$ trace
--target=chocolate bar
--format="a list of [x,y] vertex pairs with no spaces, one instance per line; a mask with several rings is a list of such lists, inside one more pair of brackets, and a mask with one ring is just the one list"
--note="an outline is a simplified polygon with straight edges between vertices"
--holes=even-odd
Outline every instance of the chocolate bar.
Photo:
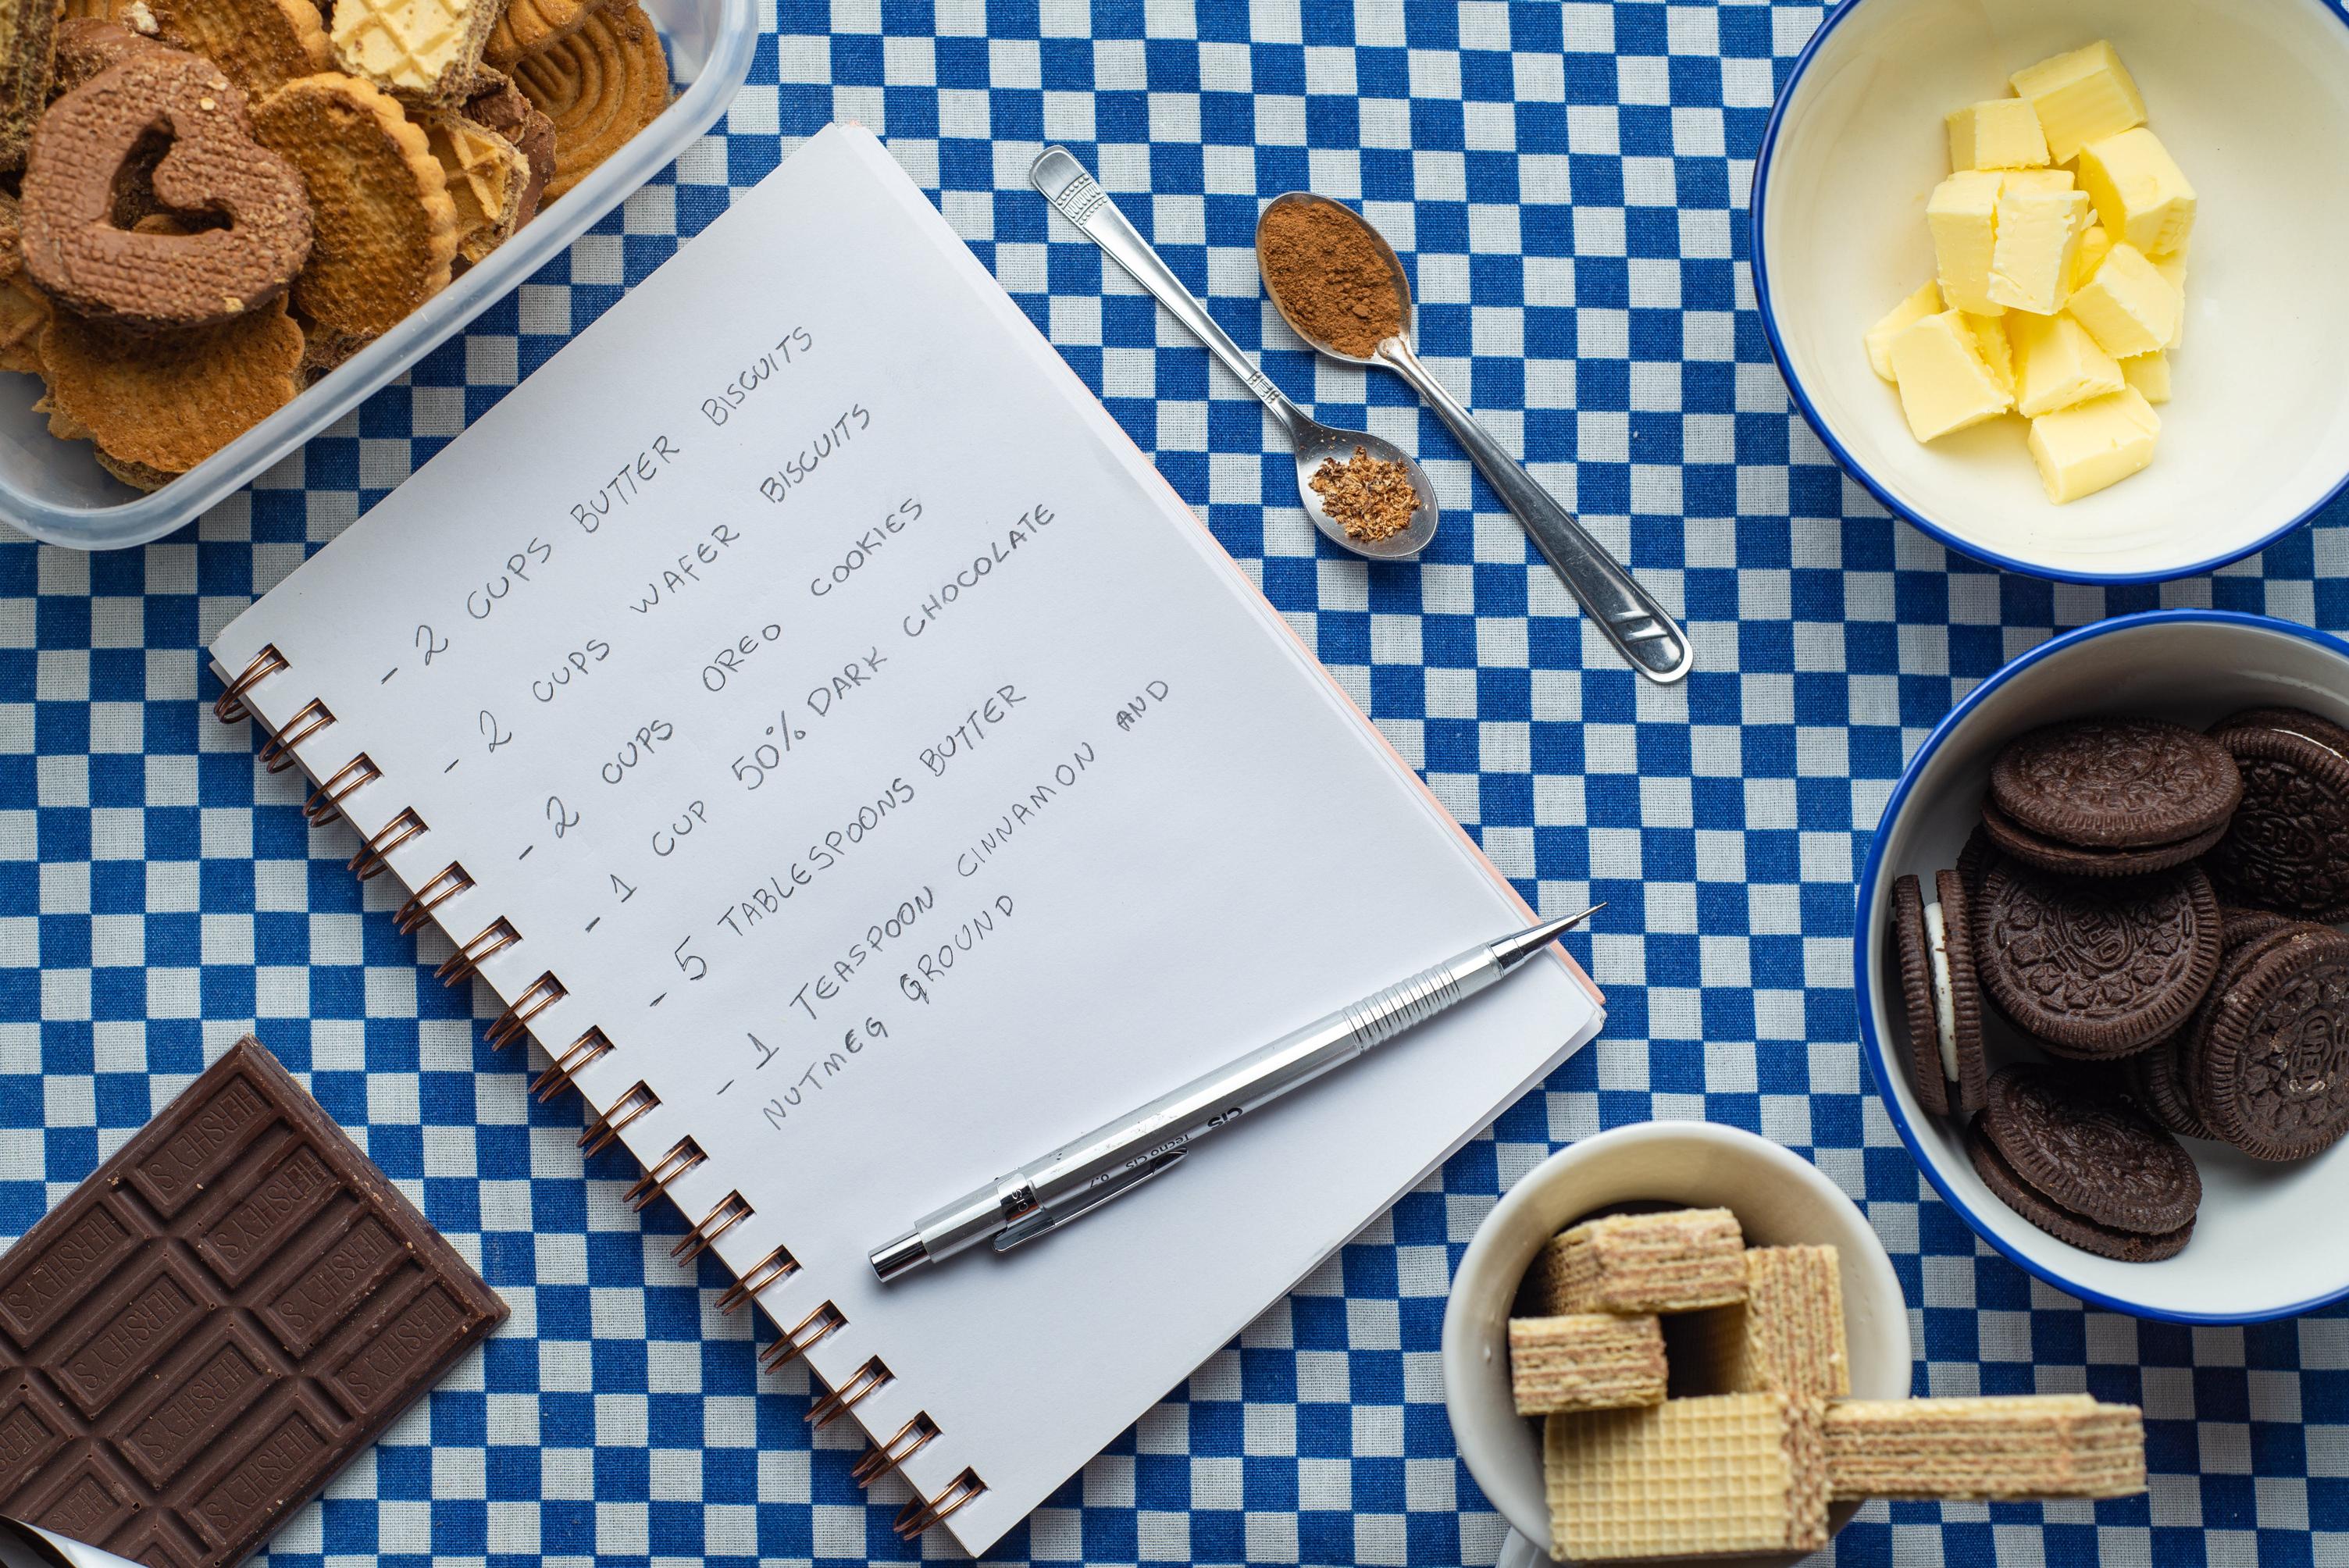
[[0,1258],[0,1512],[159,1568],[221,1568],[244,1558],[508,1314],[503,1303],[271,1056],[249,1037],[239,1043]]

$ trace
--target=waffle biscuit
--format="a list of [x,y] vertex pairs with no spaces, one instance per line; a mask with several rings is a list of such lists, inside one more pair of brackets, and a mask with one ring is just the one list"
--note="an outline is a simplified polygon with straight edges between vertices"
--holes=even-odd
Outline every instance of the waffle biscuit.
[[1513,1395],[1517,1413],[1526,1416],[1659,1404],[1666,1398],[1667,1369],[1663,1339],[1657,1317],[1599,1313],[1511,1319],[1508,1329]]
[[205,56],[256,100],[288,82],[332,67],[335,61],[320,11],[311,0],[146,0],[161,42]]
[[34,129],[49,100],[54,64],[55,28],[57,18],[57,0],[0,0],[0,171],[22,169],[26,159]]
[[1531,1311],[1541,1315],[1604,1311],[1632,1314],[1682,1312],[1742,1301],[1746,1281],[1743,1237],[1735,1215],[1726,1208],[1606,1216],[1576,1224],[1546,1244],[1528,1274]]
[[260,139],[291,158],[307,181],[317,229],[317,242],[310,262],[292,284],[292,303],[307,333],[357,347],[381,334],[449,284],[457,239],[456,213],[442,171],[423,133],[388,94],[350,76],[325,72],[288,85],[262,101],[254,113]]
[[1826,1543],[1827,1492],[1819,1404],[1771,1394],[1741,1394],[1667,1401],[1648,1408],[1552,1415],[1545,1424],[1545,1471],[1556,1557],[1577,1562],[1816,1549]]
[[499,10],[497,0],[336,0],[330,34],[333,61],[342,71],[368,81],[410,107],[451,108],[467,97]]
[[425,115],[423,125],[431,151],[441,167],[456,217],[459,255],[469,264],[476,263],[511,236],[520,218],[523,198],[532,178],[529,161],[514,145],[481,125],[451,111]]
[[556,170],[542,197],[549,203],[566,192],[660,114],[668,102],[667,63],[657,31],[635,0],[595,11],[577,30],[514,66],[515,82],[531,103],[554,122]]
[[40,407],[50,415],[51,433],[66,439],[87,438],[119,461],[176,476],[191,468],[295,397],[303,336],[280,299],[224,324],[171,334],[136,335],[60,310],[41,335],[39,352],[49,392]]
[[503,70],[576,31],[606,0],[510,0],[492,29],[485,48],[484,60]]
[[1837,1250],[1830,1244],[1748,1249],[1745,1254],[1747,1289],[1744,1302],[1673,1318],[1670,1341],[1675,1377],[1673,1393],[1775,1392],[1797,1398],[1831,1399],[1849,1394],[1849,1377]]
[[525,225],[537,211],[547,181],[553,177],[555,166],[554,129],[552,120],[530,103],[509,76],[485,66],[477,75],[472,93],[459,110],[468,119],[505,139],[523,153],[529,164],[530,176],[523,193],[515,226]]
[[2121,1497],[2146,1491],[2145,1438],[2139,1408],[2106,1403],[2080,1394],[1880,1401],[1842,1400],[1826,1408],[1825,1442],[1829,1488],[1835,1499],[1882,1498],[1956,1501]]

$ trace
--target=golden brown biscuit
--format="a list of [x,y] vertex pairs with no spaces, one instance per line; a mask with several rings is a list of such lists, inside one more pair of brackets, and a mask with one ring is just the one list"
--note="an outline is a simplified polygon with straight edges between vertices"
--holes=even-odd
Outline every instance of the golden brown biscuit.
[[162,42],[203,55],[213,61],[255,101],[293,79],[332,68],[335,60],[319,9],[311,0],[146,0]]
[[511,0],[492,31],[484,53],[484,60],[492,67],[508,69],[525,57],[572,34],[609,0]]
[[476,263],[512,234],[532,175],[528,160],[512,142],[461,115],[443,111],[427,116],[423,126],[435,159],[440,162],[456,213],[459,254],[469,264]]
[[423,108],[453,106],[467,97],[499,8],[500,0],[336,0],[330,34],[335,63],[346,72],[373,83],[408,105]]
[[473,91],[461,108],[462,115],[512,142],[527,159],[531,171],[516,218],[516,228],[527,223],[535,213],[555,167],[555,140],[553,121],[533,105],[506,74],[485,66],[476,77]]
[[307,184],[316,233],[310,260],[292,284],[292,303],[306,329],[355,346],[378,335],[448,284],[457,241],[456,213],[440,168],[424,134],[388,95],[357,78],[330,71],[291,83],[263,100],[254,112],[259,139],[293,160]]
[[21,255],[18,204],[16,199],[0,192],[0,369],[32,374],[39,373],[37,341],[53,311],[47,298],[25,276]]
[[575,185],[658,115],[667,106],[669,88],[667,59],[656,28],[635,0],[595,11],[576,31],[516,65],[512,75],[525,97],[554,123],[556,168],[542,200],[551,203]]
[[57,0],[0,0],[0,171],[24,167],[33,129],[49,98],[53,74]]
[[66,438],[88,438],[121,463],[171,475],[184,472],[295,397],[303,336],[281,299],[225,324],[173,333],[138,335],[59,311],[44,332],[39,346],[53,433]]
[[174,474],[114,457],[99,448],[94,454],[99,467],[123,482],[143,490],[151,491],[159,490],[179,476]]

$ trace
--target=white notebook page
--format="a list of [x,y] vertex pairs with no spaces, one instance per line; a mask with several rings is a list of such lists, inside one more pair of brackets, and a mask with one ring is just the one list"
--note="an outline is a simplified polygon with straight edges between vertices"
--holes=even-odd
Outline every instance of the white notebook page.
[[1001,1257],[983,1249],[882,1287],[865,1257],[931,1209],[1225,1059],[1526,919],[1526,911],[867,132],[837,127],[817,137],[389,497],[222,633],[212,652],[230,676],[273,643],[289,663],[249,698],[273,727],[319,697],[336,719],[297,748],[305,769],[328,778],[362,749],[383,774],[347,798],[351,827],[374,835],[409,807],[429,826],[389,855],[411,888],[458,862],[475,884],[434,911],[460,944],[504,917],[520,936],[481,972],[508,1002],[550,974],[567,990],[530,1028],[555,1051],[598,1026],[616,1047],[579,1075],[585,1098],[605,1111],[641,1082],[660,1099],[624,1136],[647,1166],[689,1133],[711,1157],[670,1189],[688,1220],[739,1192],[753,1210],[715,1248],[740,1273],[784,1244],[802,1266],[760,1299],[787,1326],[829,1300],[847,1320],[809,1355],[833,1387],[879,1355],[892,1376],[852,1412],[885,1439],[926,1409],[943,1433],[905,1467],[926,1497],[973,1467],[988,1486],[947,1527],[981,1551],[1331,1252],[1598,1029],[1599,995],[1568,962],[1547,962],[1196,1149],[1179,1170],[1081,1223]]

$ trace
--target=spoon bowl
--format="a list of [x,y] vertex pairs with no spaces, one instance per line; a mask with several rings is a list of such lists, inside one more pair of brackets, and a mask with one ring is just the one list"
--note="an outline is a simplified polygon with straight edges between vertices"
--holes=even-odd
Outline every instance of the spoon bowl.
[[[1414,555],[1433,539],[1438,524],[1438,510],[1433,485],[1416,460],[1392,443],[1371,434],[1329,427],[1300,413],[1288,429],[1294,447],[1300,499],[1310,521],[1325,537],[1345,549],[1371,559],[1401,559]],[[1313,489],[1311,480],[1325,461],[1347,462],[1358,449],[1372,459],[1402,465],[1421,503],[1403,530],[1376,541],[1355,537],[1327,513],[1320,495]]]

